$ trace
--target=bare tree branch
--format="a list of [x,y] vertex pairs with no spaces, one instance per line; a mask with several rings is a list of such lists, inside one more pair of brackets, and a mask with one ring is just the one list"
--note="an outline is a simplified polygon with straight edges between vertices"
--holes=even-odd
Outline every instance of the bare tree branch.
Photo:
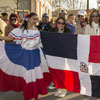
[[[62,5],[63,9],[72,10],[78,9],[82,9],[86,8],[86,2],[83,1],[85,0],[60,0],[60,1]],[[53,0],[53,8],[57,9],[56,8],[58,4],[59,6],[59,0]]]

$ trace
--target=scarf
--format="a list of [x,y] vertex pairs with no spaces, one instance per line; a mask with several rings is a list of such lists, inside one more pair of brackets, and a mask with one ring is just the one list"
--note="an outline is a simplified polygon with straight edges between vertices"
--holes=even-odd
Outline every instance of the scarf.
[[97,24],[94,22],[92,22],[92,26],[95,32],[95,35],[100,35],[99,32],[99,24]]

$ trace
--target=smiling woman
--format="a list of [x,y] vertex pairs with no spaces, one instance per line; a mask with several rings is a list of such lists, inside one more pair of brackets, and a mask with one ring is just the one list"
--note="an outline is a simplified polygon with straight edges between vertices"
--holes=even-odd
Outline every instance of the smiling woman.
[[[47,65],[43,52],[40,37],[40,33],[36,27],[35,26],[36,22],[37,24],[38,19],[37,19],[38,17],[36,13],[30,13],[27,20],[24,20],[24,22],[21,27],[22,28],[16,28],[12,30],[9,34],[9,36],[1,37],[0,38],[2,40],[8,40],[8,41],[12,40],[16,40],[16,42],[20,40],[19,44],[18,45],[9,43],[3,44],[1,41],[0,44],[3,47],[1,48],[0,49],[0,54],[2,54],[0,57],[0,91],[6,91],[11,90],[19,92],[19,91],[23,91],[24,96],[24,100],[28,100],[34,98],[37,100],[38,96],[38,94],[46,94],[47,92],[47,85],[49,85],[50,79],[48,76],[49,76],[49,73]],[[15,21],[14,17],[12,21]],[[3,62],[3,65],[1,65],[1,62]],[[5,61],[6,59],[6,64],[5,66]],[[2,59],[3,57],[4,59]],[[6,83],[7,81],[7,85]],[[14,85],[11,85],[12,84]]]
[[13,29],[18,27],[19,25],[19,18],[17,14],[13,13],[11,13],[9,17],[9,23],[5,28],[5,35],[8,36],[8,35]]
[[[55,28],[52,29],[52,32],[57,32],[59,34],[72,34],[72,32],[68,27],[68,25],[65,18],[63,17],[58,17],[55,24]],[[59,88],[61,89],[57,89],[57,93],[56,91],[55,96],[62,97],[63,97],[67,94],[67,90],[63,89]],[[53,85],[52,87],[54,87]],[[50,88],[51,88],[51,87],[50,86]]]
[[72,32],[68,27],[66,20],[64,17],[58,17],[55,24],[55,28],[54,28],[50,31],[54,32],[63,33],[69,34],[67,33],[72,34]]
[[95,10],[91,12],[89,19],[89,23],[90,24],[86,25],[85,31],[85,34],[92,35],[100,35],[100,20],[99,22],[100,18],[100,15],[98,10]]

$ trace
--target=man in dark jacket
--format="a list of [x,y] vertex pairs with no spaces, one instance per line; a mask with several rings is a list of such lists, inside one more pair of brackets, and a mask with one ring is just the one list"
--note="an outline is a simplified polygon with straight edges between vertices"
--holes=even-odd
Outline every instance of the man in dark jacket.
[[45,12],[42,17],[42,20],[37,27],[40,31],[42,30],[43,31],[47,31],[51,30],[52,26],[53,25],[49,22],[49,18],[47,14]]

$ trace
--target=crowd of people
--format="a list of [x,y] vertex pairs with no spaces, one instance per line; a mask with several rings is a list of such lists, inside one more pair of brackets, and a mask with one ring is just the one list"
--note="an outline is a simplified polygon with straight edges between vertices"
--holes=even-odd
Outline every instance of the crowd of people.
[[[76,15],[72,13],[69,14],[69,15],[63,10],[61,10],[58,17],[55,21],[52,18],[50,22],[49,20],[49,16],[45,13],[42,15],[42,19],[40,21],[39,19],[39,15],[38,18],[36,25],[35,25],[38,30],[41,31],[52,31],[57,32],[58,27],[62,27],[62,28],[64,27],[65,29],[61,29],[60,32],[61,30],[65,31],[61,33],[65,33],[70,30],[73,33],[71,34],[90,34],[94,35],[98,33],[95,33],[98,31],[99,33],[99,29],[97,29],[98,25],[100,21],[99,22],[99,18],[100,20],[99,11],[95,9],[94,10],[90,10],[92,11],[88,13],[84,10],[80,10]],[[24,20],[24,18],[20,18],[17,14],[13,13],[12,12],[9,16],[9,20],[8,18],[8,14],[6,13],[2,13],[0,19],[0,36],[7,36],[11,30],[13,30],[15,28],[20,27]],[[91,32],[87,33],[88,29],[92,29],[91,30],[92,32],[94,28],[92,27],[96,27],[95,28],[95,32],[93,32],[93,34]],[[27,13],[26,16],[24,17],[27,17]],[[69,29],[66,30],[66,28],[67,28]]]
[[[71,14],[67,15],[67,13],[63,10],[59,13],[59,17],[54,21],[55,22],[49,21],[49,17],[45,12],[43,15],[41,21],[39,21],[39,18],[36,13],[30,13],[30,14],[25,16],[24,20],[19,21],[21,20],[20,19],[18,15],[13,13],[9,15],[9,20],[6,18],[8,18],[8,14],[7,13],[3,13],[1,14],[0,23],[0,40],[5,40],[7,42],[12,42],[17,44],[21,44],[23,48],[27,49],[28,48],[39,47],[37,46],[40,42],[40,37],[38,37],[38,39],[34,42],[33,40],[33,45],[31,40],[27,38],[23,38],[23,34],[24,34],[27,36],[32,36],[32,34],[36,34],[40,32],[38,31],[45,31],[61,33],[66,34],[74,34],[91,35],[100,35],[100,16],[99,11],[94,9],[95,10],[91,11],[88,15],[87,12],[84,10],[82,10],[78,11],[77,15]],[[62,97],[63,97],[67,94],[67,90],[63,89],[57,89],[55,96]],[[55,88],[54,84],[53,84],[48,88],[52,89]],[[17,39],[16,37],[20,38],[22,39]],[[27,32],[28,35],[26,35]]]

